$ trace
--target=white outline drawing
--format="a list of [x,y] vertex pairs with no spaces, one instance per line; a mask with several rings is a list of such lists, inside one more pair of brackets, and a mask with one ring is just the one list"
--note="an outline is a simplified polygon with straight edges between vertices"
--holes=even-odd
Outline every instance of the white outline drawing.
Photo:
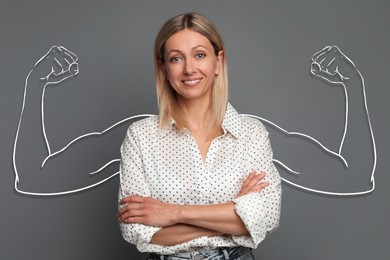
[[[332,192],[314,189],[297,184],[282,177],[283,181],[297,188],[319,194],[338,196],[355,196],[371,193],[375,188],[375,172],[377,159],[376,146],[368,109],[366,95],[364,78],[353,62],[345,55],[341,51],[337,46],[327,46],[311,56],[311,74],[325,81],[330,84],[336,84],[342,86],[345,96],[345,119],[343,135],[337,152],[328,148],[316,139],[306,134],[298,132],[289,132],[271,121],[251,114],[244,115],[258,119],[270,125],[279,131],[289,136],[299,136],[315,144],[328,154],[335,157],[339,160],[348,168],[347,160],[342,156],[342,152],[344,141],[348,131],[348,115],[349,111],[348,102],[348,93],[346,85],[348,78],[341,74],[337,65],[333,66],[336,59],[342,59],[352,67],[357,73],[361,82],[363,90],[364,106],[369,128],[373,154],[373,162],[370,180],[371,188],[367,190],[356,192]],[[41,164],[41,168],[45,167],[46,162],[51,158],[59,155],[80,140],[87,137],[102,135],[112,129],[128,121],[140,118],[154,116],[150,114],[142,114],[129,117],[118,122],[100,132],[92,132],[79,136],[57,151],[52,152],[49,141],[46,134],[44,100],[47,86],[57,84],[79,73],[78,57],[72,52],[61,46],[53,46],[43,57],[36,62],[34,66],[28,74],[25,80],[23,100],[13,148],[13,165],[15,176],[15,180],[14,187],[17,192],[28,195],[46,196],[63,195],[78,192],[92,188],[103,183],[119,174],[119,170],[108,177],[93,184],[82,188],[59,192],[38,192],[26,191],[19,189],[18,185],[20,180],[16,163],[16,155],[18,139],[25,108],[27,88],[29,77],[41,62],[49,59],[53,62],[50,73],[41,79],[44,83],[41,99],[41,120],[42,130],[48,154]],[[113,159],[105,164],[97,170],[89,173],[91,175],[97,174],[110,165],[120,161],[120,159]],[[289,172],[295,174],[301,174],[287,166],[281,161],[274,159],[274,162]]]

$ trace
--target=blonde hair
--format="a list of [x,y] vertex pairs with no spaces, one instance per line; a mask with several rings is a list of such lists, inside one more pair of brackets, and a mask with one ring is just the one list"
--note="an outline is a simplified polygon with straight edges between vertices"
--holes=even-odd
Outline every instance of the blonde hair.
[[154,59],[156,82],[156,86],[159,110],[160,118],[160,130],[166,125],[171,117],[174,119],[178,128],[182,130],[184,121],[177,106],[176,93],[170,84],[161,68],[161,64],[165,62],[164,52],[165,44],[169,37],[178,32],[185,29],[189,29],[199,33],[208,38],[214,50],[216,56],[223,50],[223,55],[221,67],[218,76],[215,78],[212,90],[211,115],[211,124],[215,127],[221,127],[225,114],[228,101],[228,81],[226,55],[222,38],[213,24],[207,18],[195,13],[188,13],[173,17],[164,24],[156,37],[154,49]]

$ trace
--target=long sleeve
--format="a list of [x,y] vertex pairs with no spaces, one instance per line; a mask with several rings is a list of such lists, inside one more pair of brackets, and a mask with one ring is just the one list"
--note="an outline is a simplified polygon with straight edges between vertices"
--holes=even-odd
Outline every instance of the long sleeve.
[[[146,181],[142,156],[137,138],[136,137],[135,130],[130,126],[121,147],[120,179],[119,200],[130,195],[138,195],[147,197],[151,195],[149,187]],[[162,228],[149,226],[141,224],[132,224],[120,223],[120,227],[123,238],[128,242],[135,245],[139,251],[143,252],[152,250],[152,247],[156,247],[154,251],[160,251],[160,246],[148,244],[155,233]]]
[[[250,232],[250,236],[217,236],[209,237],[205,236],[180,244],[172,246],[162,246],[150,244],[151,239],[161,228],[137,224],[120,224],[121,231],[125,240],[135,245],[140,252],[155,252],[169,254],[207,248],[230,247],[241,245],[254,248],[263,240],[266,234],[276,228],[279,222],[281,189],[279,175],[272,161],[272,151],[269,143],[268,134],[261,122],[255,119],[240,115],[229,104],[222,127],[225,134],[214,139],[209,149],[206,160],[203,162],[195,140],[190,132],[178,130],[172,120],[163,130],[159,130],[159,116],[154,116],[138,121],[131,125],[121,147],[120,182],[119,199],[131,195],[148,196],[165,203],[184,205],[205,205],[218,204],[233,201],[237,212]],[[239,192],[245,179],[252,170],[267,172],[266,180],[270,182],[269,186],[257,194],[252,194],[234,199]]]
[[258,193],[253,193],[234,199],[236,213],[238,214],[244,223],[250,234],[250,239],[246,236],[233,236],[233,240],[237,243],[241,245],[253,248],[256,248],[261,241],[265,239],[266,235],[276,229],[279,225],[281,205],[281,179],[276,168],[273,163],[272,159],[273,155],[269,139],[268,134],[263,125],[258,124],[256,134],[250,138],[248,145],[250,151],[248,154],[250,162],[254,170],[267,173],[264,181],[267,181],[271,184]]

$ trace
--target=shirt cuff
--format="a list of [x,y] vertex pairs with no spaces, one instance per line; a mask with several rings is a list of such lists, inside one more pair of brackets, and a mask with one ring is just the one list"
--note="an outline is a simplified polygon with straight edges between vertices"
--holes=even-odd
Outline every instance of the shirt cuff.
[[266,216],[264,209],[263,204],[260,193],[252,193],[236,198],[232,200],[235,204],[235,210],[237,214],[241,219],[245,225],[250,235],[250,239],[248,239],[248,236],[232,236],[233,240],[240,245],[252,248],[256,248],[261,241],[264,240],[267,233]]
[[149,251],[150,247],[150,242],[154,234],[158,232],[161,228],[162,227],[146,226],[148,225],[138,224],[132,224],[122,223],[120,224],[121,232],[123,237],[126,241],[135,245],[140,252],[144,252]]

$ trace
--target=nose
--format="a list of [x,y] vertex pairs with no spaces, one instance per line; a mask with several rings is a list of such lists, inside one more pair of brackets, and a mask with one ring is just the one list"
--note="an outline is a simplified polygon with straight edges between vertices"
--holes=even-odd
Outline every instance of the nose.
[[190,59],[186,59],[185,62],[184,72],[186,75],[190,75],[194,73],[194,65],[192,60]]

